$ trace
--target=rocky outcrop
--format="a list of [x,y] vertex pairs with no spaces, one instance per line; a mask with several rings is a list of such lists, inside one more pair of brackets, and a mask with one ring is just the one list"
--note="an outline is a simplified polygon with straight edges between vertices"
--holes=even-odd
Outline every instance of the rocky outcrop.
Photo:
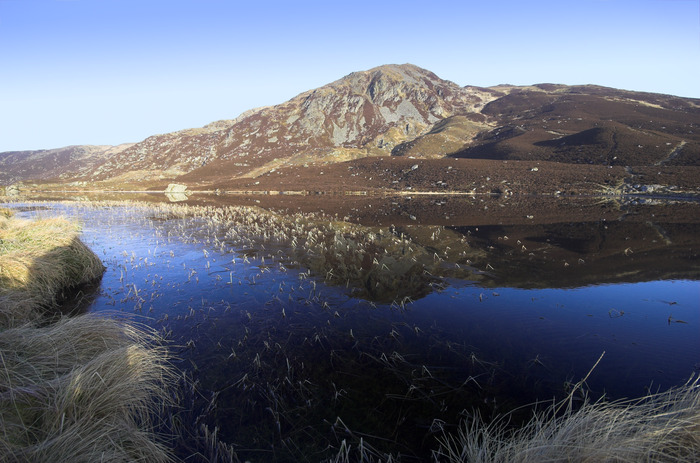
[[91,175],[96,179],[105,179],[116,176],[125,169],[151,172],[165,178],[196,171],[196,178],[219,176],[224,172],[230,177],[255,176],[284,166],[334,162],[374,155],[388,155],[396,145],[426,133],[435,123],[455,114],[474,113],[495,97],[496,93],[481,89],[461,87],[417,66],[408,64],[382,66],[366,71],[356,72],[320,88],[303,93],[280,105],[258,109],[243,114],[234,120],[217,122],[206,127],[150,137],[103,164]]
[[14,197],[19,196],[21,191],[20,186],[21,185],[14,184],[8,186],[4,188],[4,195],[10,197]]
[[188,199],[187,185],[170,183],[167,187],[164,192],[169,201],[173,202],[177,202],[184,201]]

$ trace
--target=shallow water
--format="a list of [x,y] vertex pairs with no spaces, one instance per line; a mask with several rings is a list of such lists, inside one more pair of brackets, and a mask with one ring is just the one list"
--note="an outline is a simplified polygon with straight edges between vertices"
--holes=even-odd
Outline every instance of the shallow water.
[[[472,224],[464,217],[439,225],[415,219],[416,210],[431,210],[394,201],[385,204],[387,224],[358,212],[384,206],[361,202],[347,208],[358,213],[347,222],[318,213],[289,215],[253,210],[235,214],[218,205],[202,211],[133,205],[64,203],[12,204],[22,216],[63,214],[83,221],[83,239],[108,266],[96,296],[85,299],[89,310],[116,316],[126,315],[163,331],[171,342],[178,366],[197,382],[197,393],[187,397],[189,419],[219,428],[221,439],[234,445],[242,459],[313,461],[332,454],[342,440],[363,441],[378,451],[424,458],[436,447],[434,439],[477,410],[487,418],[539,400],[561,398],[600,361],[584,386],[593,397],[635,397],[681,384],[700,368],[700,206],[683,204],[683,217],[662,205],[604,205],[606,215],[577,221],[575,215],[538,222],[526,217],[519,223],[488,218]],[[274,227],[287,231],[275,236]],[[462,210],[476,207],[471,201]],[[461,210],[457,202],[449,210]]]

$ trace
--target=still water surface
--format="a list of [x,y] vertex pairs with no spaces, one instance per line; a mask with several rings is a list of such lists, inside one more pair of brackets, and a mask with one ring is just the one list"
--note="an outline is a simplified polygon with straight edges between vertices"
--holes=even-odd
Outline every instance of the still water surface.
[[[584,387],[592,397],[635,397],[682,384],[700,367],[700,206],[683,204],[683,216],[662,213],[672,206],[626,205],[606,209],[606,219],[577,221],[571,216],[539,222],[488,219],[469,225],[469,217],[437,224],[417,220],[412,210],[384,221],[301,212],[285,213],[216,205],[202,209],[140,205],[61,203],[12,204],[23,215],[68,215],[83,222],[83,239],[101,258],[108,268],[95,294],[85,299],[88,310],[115,316],[127,315],[166,333],[177,358],[176,364],[196,382],[196,392],[185,398],[190,419],[219,429],[221,439],[235,446],[240,458],[315,461],[332,454],[342,440],[362,439],[381,451],[423,458],[435,447],[435,437],[455,429],[461,420],[478,410],[487,418],[531,403],[565,397],[571,385],[582,379],[602,356]],[[393,211],[403,206],[395,201],[386,206]],[[348,209],[360,212],[366,203]]]

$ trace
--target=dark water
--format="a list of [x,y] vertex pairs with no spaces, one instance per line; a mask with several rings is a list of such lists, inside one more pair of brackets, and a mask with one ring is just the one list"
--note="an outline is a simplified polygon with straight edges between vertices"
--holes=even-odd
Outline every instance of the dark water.
[[[316,461],[333,454],[343,440],[363,443],[377,452],[401,453],[407,461],[424,458],[436,447],[435,438],[456,428],[460,421],[477,411],[487,418],[538,401],[561,398],[598,363],[583,387],[592,397],[633,397],[683,384],[700,366],[700,204],[650,204],[576,205],[575,212],[562,203],[560,218],[540,204],[526,207],[552,217],[538,222],[522,212],[526,206],[450,201],[435,220],[436,203],[400,200],[369,203],[357,200],[335,217],[282,205],[290,213],[230,209],[222,206],[172,211],[163,206],[63,203],[13,204],[24,216],[67,214],[84,223],[83,239],[101,258],[108,268],[88,310],[133,317],[168,334],[180,368],[196,382],[196,393],[185,394],[185,419],[219,428],[219,438],[235,446],[241,460]],[[503,210],[503,216],[475,214],[484,207]]]

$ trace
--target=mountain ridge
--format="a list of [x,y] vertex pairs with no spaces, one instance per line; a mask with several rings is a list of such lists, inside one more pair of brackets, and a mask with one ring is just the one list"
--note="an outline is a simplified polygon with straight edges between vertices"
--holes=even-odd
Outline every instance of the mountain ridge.
[[700,166],[700,100],[589,85],[537,84],[526,86],[462,87],[413,64],[390,64],[352,73],[323,86],[302,93],[281,104],[252,109],[233,119],[216,121],[202,127],[155,135],[137,143],[121,145],[117,148],[91,148],[69,147],[58,150],[0,153],[0,184],[31,180],[115,185],[130,184],[154,185],[178,180],[201,186],[239,182],[291,168],[330,165],[370,157],[402,157],[427,160],[444,158],[504,161],[546,161],[575,164],[636,166]]
[[[95,179],[103,180],[126,165],[133,166],[140,172],[154,172],[158,167],[172,175],[187,173],[215,161],[217,172],[224,168],[232,177],[253,176],[283,166],[285,158],[292,159],[291,165],[324,162],[334,162],[368,156],[387,155],[396,144],[421,134],[436,122],[454,113],[472,112],[482,101],[478,91],[465,90],[454,83],[440,79],[433,73],[413,65],[384,65],[365,71],[355,72],[321,87],[304,92],[281,104],[244,113],[226,127],[222,125],[215,131],[184,131],[150,137],[120,154],[117,158],[106,162],[95,174]],[[154,151],[159,150],[158,166],[145,155]]]
[[76,175],[88,174],[104,161],[106,157],[114,155],[130,147],[134,143],[125,143],[118,145],[72,145],[60,148],[35,150],[0,152],[0,184],[10,184],[27,181],[68,181],[73,180]]

